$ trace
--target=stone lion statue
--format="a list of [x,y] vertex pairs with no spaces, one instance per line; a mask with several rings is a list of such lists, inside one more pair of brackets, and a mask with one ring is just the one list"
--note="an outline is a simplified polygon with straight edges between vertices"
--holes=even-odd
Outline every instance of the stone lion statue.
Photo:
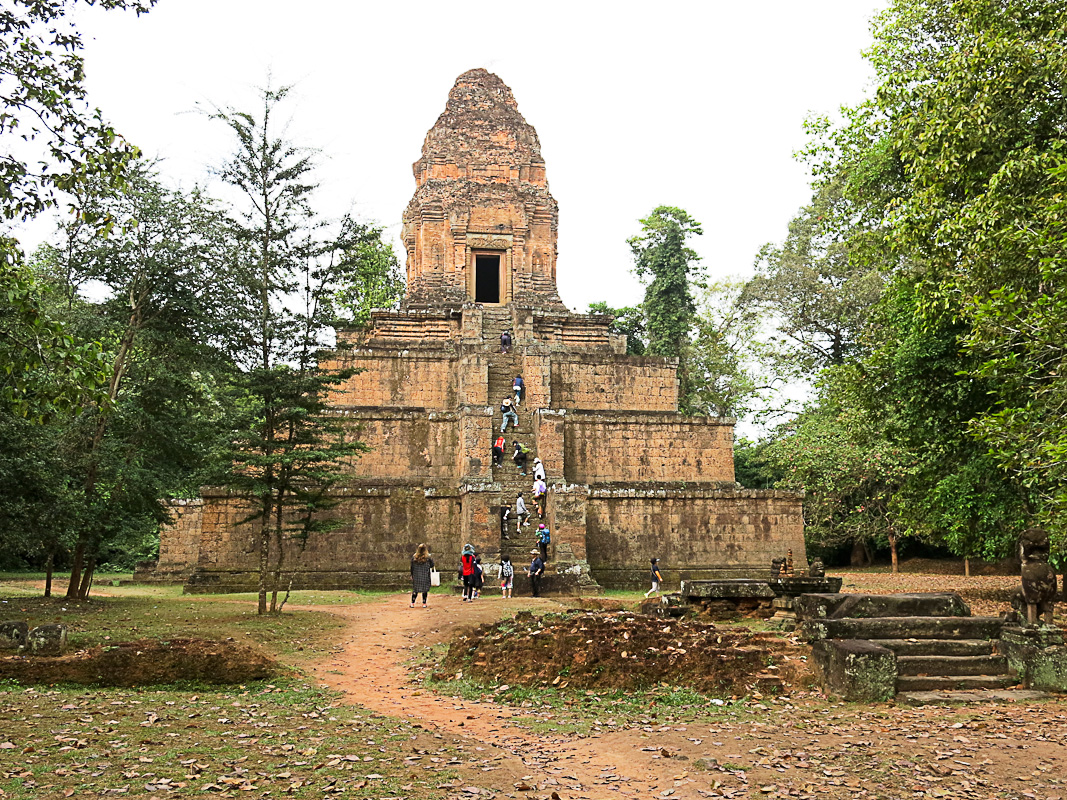
[[1047,531],[1039,528],[1029,528],[1020,535],[1019,548],[1021,563],[1022,598],[1025,606],[1027,624],[1037,624],[1039,617],[1046,624],[1051,625],[1057,590],[1056,575],[1049,563],[1050,545]]

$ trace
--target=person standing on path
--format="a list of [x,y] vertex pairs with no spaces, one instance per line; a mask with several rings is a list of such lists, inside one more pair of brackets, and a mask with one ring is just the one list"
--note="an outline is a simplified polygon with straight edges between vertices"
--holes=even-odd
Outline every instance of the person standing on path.
[[513,586],[514,572],[514,567],[509,557],[505,555],[501,561],[501,587],[503,599],[511,599]]
[[501,334],[500,339],[501,349],[501,353],[505,354],[509,353],[512,345],[512,338],[509,330],[504,330]]
[[464,546],[462,554],[459,572],[459,576],[463,586],[463,594],[462,598],[463,602],[469,602],[473,600],[473,594],[475,578],[475,552],[473,546],[469,543]]
[[535,457],[533,468],[533,477],[535,481],[539,480],[544,482],[546,479],[546,474],[545,469],[541,460],[539,457]]
[[651,578],[652,584],[651,589],[643,595],[646,599],[653,593],[659,594],[659,589],[663,580],[657,558],[653,558],[650,560],[651,566]]
[[530,515],[523,497],[523,493],[519,492],[517,496],[516,503],[517,534],[521,535],[523,526],[527,524]]
[[548,558],[548,546],[551,540],[550,531],[544,523],[540,523],[537,533],[538,537],[537,540],[540,556],[543,561],[547,562]]
[[531,550],[530,554],[534,556],[533,560],[530,567],[526,569],[530,577],[531,587],[531,592],[533,597],[540,597],[541,580],[544,572],[545,565],[538,550]]
[[513,460],[521,475],[525,476],[527,473],[527,467],[528,449],[517,440],[513,440],[514,449]]
[[519,426],[518,416],[512,405],[512,399],[509,397],[503,400],[501,405],[502,421],[500,432],[504,433],[510,420],[515,428]]
[[504,452],[504,448],[506,444],[506,439],[502,433],[495,438],[492,448],[492,454],[493,466],[499,467],[503,465]]
[[431,585],[431,572],[434,568],[434,562],[425,543],[420,543],[411,559],[410,571],[412,582],[412,590],[410,607],[414,609],[417,594],[422,593],[422,607],[427,608],[427,598]]
[[513,382],[513,389],[515,397],[515,402],[516,406],[522,402],[524,395],[525,388],[524,381],[520,373],[515,378]]

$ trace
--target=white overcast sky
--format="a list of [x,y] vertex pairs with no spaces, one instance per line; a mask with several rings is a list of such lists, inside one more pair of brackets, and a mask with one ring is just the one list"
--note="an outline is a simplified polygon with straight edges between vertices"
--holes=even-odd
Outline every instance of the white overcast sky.
[[870,43],[868,19],[885,6],[884,0],[765,0],[761,2],[495,2],[207,0],[162,0],[146,17],[86,8],[75,17],[85,36],[89,100],[147,155],[162,158],[161,172],[174,185],[211,184],[207,169],[220,163],[233,146],[223,126],[194,111],[200,104],[255,108],[255,91],[272,73],[275,84],[295,84],[290,137],[321,151],[319,209],[330,216],[354,209],[361,218],[383,224],[396,241],[402,213],[415,188],[411,167],[458,74],[478,66],[496,73],[512,88],[522,113],[539,133],[551,191],[560,205],[558,281],[563,300],[575,311],[598,299],[620,306],[641,300],[626,240],[639,230],[638,219],[660,204],[682,207],[705,226],[697,247],[714,277],[746,276],[761,245],[784,238],[788,222],[809,196],[807,168],[791,157],[806,142],[801,123],[809,113],[833,114],[840,105],[855,103],[870,89],[871,72],[860,54]]

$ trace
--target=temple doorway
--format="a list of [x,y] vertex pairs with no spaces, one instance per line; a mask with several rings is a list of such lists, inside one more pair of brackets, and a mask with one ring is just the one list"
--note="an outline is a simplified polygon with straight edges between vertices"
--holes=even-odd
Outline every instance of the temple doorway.
[[500,268],[501,256],[497,254],[475,254],[475,287],[474,298],[476,303],[484,303],[497,304],[501,303],[501,283]]

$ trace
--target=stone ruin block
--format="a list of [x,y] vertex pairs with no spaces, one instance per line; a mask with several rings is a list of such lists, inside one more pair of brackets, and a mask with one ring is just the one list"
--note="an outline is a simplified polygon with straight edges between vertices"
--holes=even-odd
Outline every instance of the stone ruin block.
[[66,626],[57,624],[49,624],[36,627],[30,631],[28,635],[26,648],[31,655],[42,656],[60,656],[65,652],[67,645],[67,631]]
[[846,701],[857,702],[879,702],[889,700],[895,696],[897,675],[896,655],[892,650],[865,640],[836,639],[819,641],[813,644],[814,661],[821,676],[823,686]]
[[0,623],[0,650],[13,650],[17,651],[21,649],[26,645],[29,630],[27,622],[21,621],[5,621]]

